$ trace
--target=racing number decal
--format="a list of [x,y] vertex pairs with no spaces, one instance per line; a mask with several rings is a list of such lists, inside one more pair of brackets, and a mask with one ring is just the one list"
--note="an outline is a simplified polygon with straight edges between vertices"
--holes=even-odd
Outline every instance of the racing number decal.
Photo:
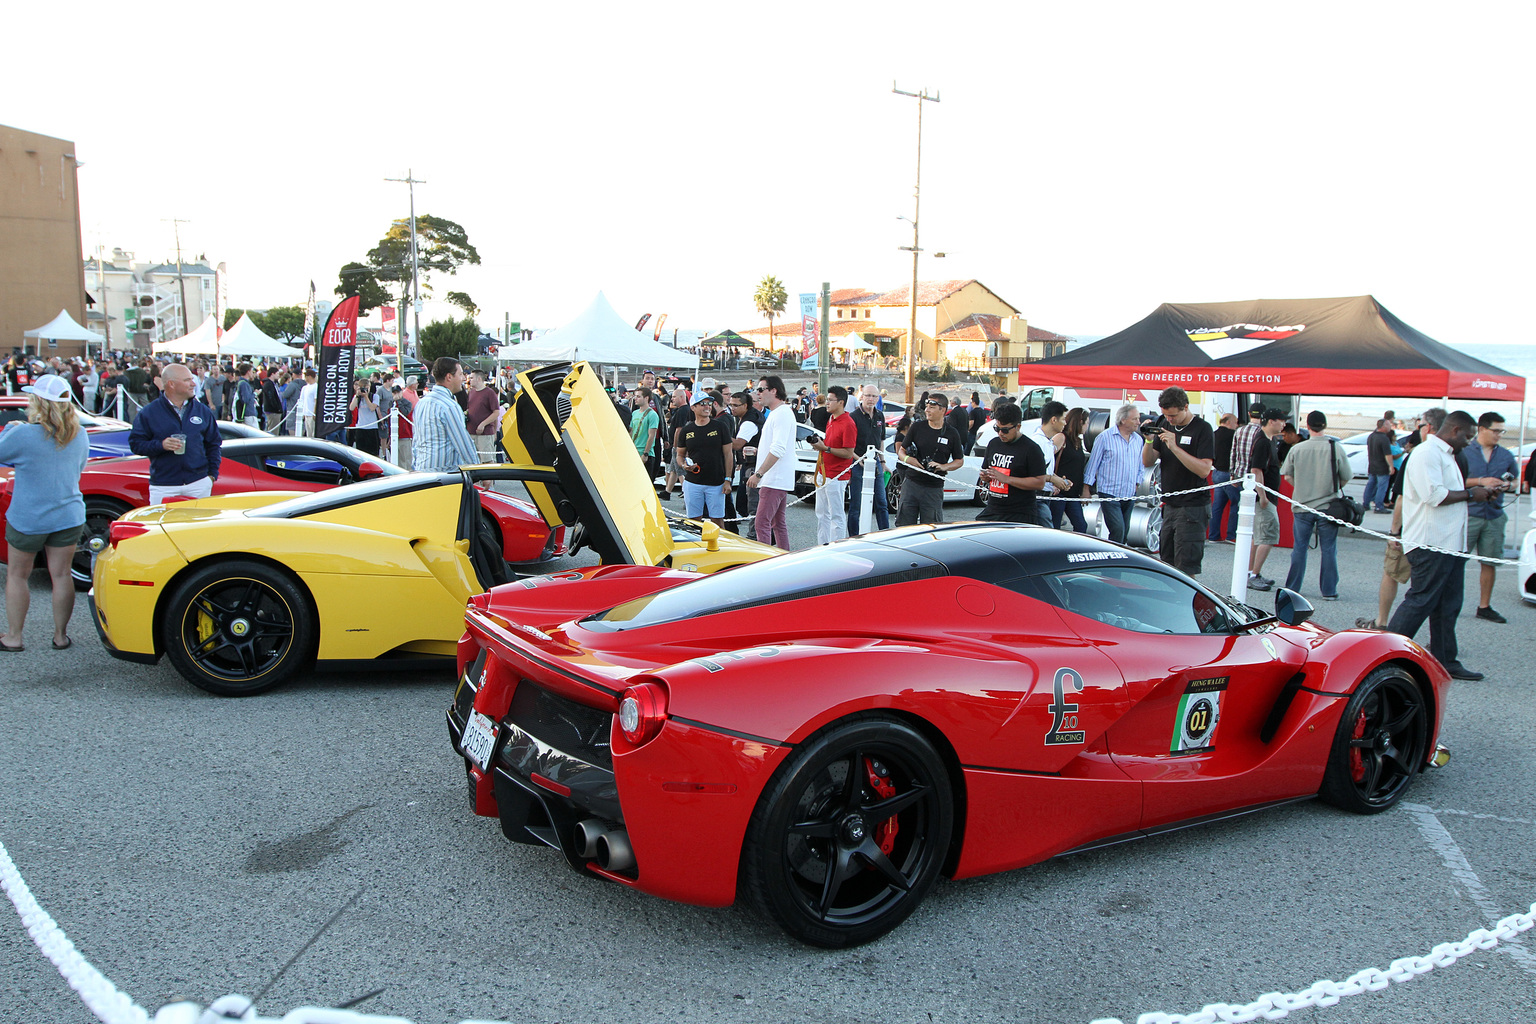
[[1053,701],[1049,708],[1053,716],[1052,724],[1044,739],[1045,745],[1084,744],[1085,732],[1078,729],[1078,703],[1066,701],[1065,687],[1069,682],[1074,692],[1081,692],[1084,688],[1083,678],[1076,670],[1064,667],[1056,671],[1053,681]]
[[1179,701],[1173,737],[1170,746],[1170,754],[1188,754],[1213,750],[1216,727],[1219,723],[1221,699],[1228,683],[1228,677],[1191,680]]

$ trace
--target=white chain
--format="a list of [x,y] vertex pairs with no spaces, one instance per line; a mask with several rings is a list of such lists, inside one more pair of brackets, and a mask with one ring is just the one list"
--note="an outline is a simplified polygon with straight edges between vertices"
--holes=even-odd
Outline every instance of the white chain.
[[[1365,968],[1342,981],[1322,980],[1295,994],[1267,993],[1250,1003],[1239,1005],[1220,1003],[1206,1005],[1199,1011],[1186,1014],[1169,1014],[1158,1011],[1143,1013],[1136,1018],[1137,1024],[1210,1024],[1280,1019],[1295,1010],[1314,1006],[1331,1007],[1344,997],[1386,989],[1393,982],[1407,982],[1436,968],[1448,967],[1475,951],[1492,949],[1502,940],[1510,940],[1536,925],[1536,903],[1527,912],[1504,917],[1492,928],[1476,928],[1463,940],[1437,944],[1426,956],[1409,956],[1393,960],[1387,969]],[[1091,1024],[1125,1024],[1120,1018],[1099,1018]]]
[[107,1024],[148,1024],[148,1013],[117,988],[80,955],[73,944],[53,920],[37,903],[4,846],[0,842],[0,884],[13,904],[33,941],[96,1016]]

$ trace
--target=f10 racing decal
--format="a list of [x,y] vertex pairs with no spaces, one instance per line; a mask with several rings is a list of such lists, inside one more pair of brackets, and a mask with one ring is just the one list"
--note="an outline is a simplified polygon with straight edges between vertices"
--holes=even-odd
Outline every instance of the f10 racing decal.
[[1044,739],[1045,745],[1058,745],[1081,744],[1085,743],[1085,731],[1078,729],[1079,704],[1066,700],[1065,688],[1069,683],[1074,693],[1080,693],[1084,688],[1084,682],[1080,674],[1072,668],[1063,667],[1056,671],[1053,681],[1053,701],[1049,708],[1053,716],[1052,724]]
[[1174,731],[1170,747],[1171,754],[1191,754],[1213,749],[1216,729],[1219,722],[1221,700],[1230,677],[1220,677],[1190,681],[1179,701]]
[[518,581],[525,589],[533,589],[542,584],[560,580],[575,581],[584,579],[584,574],[578,571],[565,571],[567,572],[534,576]]

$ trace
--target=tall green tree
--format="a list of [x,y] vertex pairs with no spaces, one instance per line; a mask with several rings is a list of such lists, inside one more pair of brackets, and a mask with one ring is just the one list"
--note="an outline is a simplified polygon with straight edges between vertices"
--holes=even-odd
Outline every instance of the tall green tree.
[[[477,250],[469,241],[465,229],[454,221],[430,215],[417,216],[418,266],[424,291],[430,293],[429,274],[439,272],[453,275],[463,265],[479,265],[481,260]],[[394,221],[386,234],[364,257],[379,282],[400,284],[403,293],[411,277],[410,238],[410,219],[404,218]]]
[[391,304],[391,295],[379,281],[373,268],[363,263],[349,262],[339,270],[339,282],[333,293],[344,298],[356,295],[360,298],[359,315],[365,314],[372,309]]
[[258,325],[268,336],[277,337],[279,333],[285,333],[297,337],[302,337],[305,315],[304,307],[294,305],[269,308],[263,316],[263,322]]
[[436,358],[444,356],[459,357],[478,354],[481,329],[472,317],[461,320],[451,317],[447,320],[434,322],[423,327],[418,348],[418,357],[429,366]]
[[773,350],[773,323],[775,316],[784,313],[787,301],[787,293],[781,281],[773,275],[765,275],[760,282],[753,297],[756,310],[767,317],[769,328],[769,349]]

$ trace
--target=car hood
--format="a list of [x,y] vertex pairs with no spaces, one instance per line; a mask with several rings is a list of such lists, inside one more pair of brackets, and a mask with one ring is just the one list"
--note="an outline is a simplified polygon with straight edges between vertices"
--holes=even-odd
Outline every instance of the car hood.
[[561,481],[558,486],[531,482],[525,486],[549,523],[581,521],[588,542],[605,562],[658,565],[670,557],[674,547],[672,531],[646,469],[595,368],[584,362],[561,362],[519,373],[521,389],[502,421],[503,446],[514,463],[554,469]]

